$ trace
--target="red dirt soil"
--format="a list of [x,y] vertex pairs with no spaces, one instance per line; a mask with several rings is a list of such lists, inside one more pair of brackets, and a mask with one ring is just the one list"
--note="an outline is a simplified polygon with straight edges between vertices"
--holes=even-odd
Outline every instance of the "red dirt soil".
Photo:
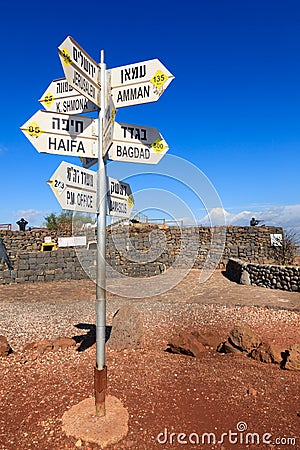
[[[282,311],[276,307],[276,300],[300,304],[300,293],[288,293],[249,286],[240,286],[230,282],[218,273],[202,287],[203,297],[195,299],[195,287],[193,275],[170,293],[167,297],[134,301],[135,305],[142,308],[145,319],[145,347],[139,350],[107,351],[108,393],[120,399],[129,412],[129,432],[124,440],[108,449],[132,449],[136,450],[181,449],[300,449],[300,414],[299,393],[300,371],[281,370],[278,365],[260,363],[242,355],[222,355],[213,350],[206,351],[198,358],[165,352],[170,337],[183,330],[217,331],[224,341],[234,324],[247,324],[264,339],[286,347],[295,342],[300,342],[299,310]],[[61,417],[66,410],[93,394],[93,369],[95,362],[95,345],[81,352],[74,347],[43,354],[39,356],[17,353],[0,359],[1,378],[0,383],[1,414],[0,419],[0,450],[24,450],[100,449],[97,445],[67,437],[62,430]],[[88,281],[1,287],[0,302],[22,300],[35,303],[37,308],[49,297],[61,304],[67,298],[85,298],[88,305],[94,302],[94,285]],[[273,308],[249,305],[256,295],[256,303],[273,301]],[[123,300],[112,296],[107,301],[117,301],[120,306]],[[234,306],[244,302],[248,306]],[[213,300],[211,292],[218,293]]]

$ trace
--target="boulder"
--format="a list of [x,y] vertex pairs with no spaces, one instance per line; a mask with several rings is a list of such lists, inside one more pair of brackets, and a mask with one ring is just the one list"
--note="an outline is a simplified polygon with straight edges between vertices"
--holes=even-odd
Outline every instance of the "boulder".
[[217,347],[217,352],[225,354],[237,353],[241,353],[240,350],[235,347],[234,347],[227,341],[220,343]]
[[250,354],[251,358],[265,363],[270,363],[281,364],[283,357],[282,359],[281,352],[282,354],[282,349],[277,346],[273,344],[265,343],[261,343],[258,347],[252,350]]
[[201,343],[199,339],[198,340],[199,334],[196,332],[182,332],[177,336],[172,339],[168,344],[168,351],[172,353],[182,354],[194,357],[198,357],[202,353],[205,351],[205,346]]
[[284,369],[293,370],[300,370],[300,343],[295,343],[297,344],[292,344],[290,348],[287,353],[287,357],[286,361],[284,365]]
[[0,357],[4,357],[7,356],[13,352],[13,351],[8,342],[6,337],[2,335],[0,335]]
[[108,341],[108,346],[112,349],[116,350],[120,350],[128,348],[142,348],[144,339],[144,334],[143,317],[141,312],[135,306],[127,305],[120,308],[116,313],[113,318],[112,323],[112,328],[110,337]]
[[240,280],[240,284],[243,285],[251,285],[250,277],[248,272],[246,270],[242,270]]
[[27,352],[31,351],[41,355],[41,354],[45,354],[43,353],[53,350],[53,342],[50,340],[45,339],[45,340],[36,341],[28,344],[23,348],[23,352]]
[[52,350],[56,351],[60,348],[65,348],[73,346],[77,345],[76,344],[75,340],[71,338],[65,337],[60,337],[54,340],[49,340],[47,339],[33,342],[28,344],[24,347],[23,352],[27,352],[31,351],[40,355]]
[[76,341],[72,338],[64,337],[59,337],[53,341],[53,350],[55,351],[59,349],[60,348],[66,348],[71,347],[76,345]]
[[258,336],[249,328],[245,326],[235,326],[231,331],[228,338],[228,342],[234,347],[242,352],[249,353],[253,350],[257,348],[262,342],[259,336]]

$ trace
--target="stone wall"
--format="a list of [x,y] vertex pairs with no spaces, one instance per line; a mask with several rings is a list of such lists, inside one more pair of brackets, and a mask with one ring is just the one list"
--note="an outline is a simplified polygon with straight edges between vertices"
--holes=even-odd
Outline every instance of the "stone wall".
[[[154,276],[165,271],[170,267],[178,267],[201,268],[205,265],[224,269],[229,259],[239,258],[252,263],[276,263],[276,255],[270,241],[270,234],[282,234],[282,229],[273,227],[183,227],[168,227],[164,225],[138,224],[133,224],[128,226],[112,226],[107,228],[107,245],[106,256],[108,265],[114,269],[113,277],[119,274],[136,277]],[[50,252],[39,252],[45,237],[51,236],[53,242],[66,233],[44,230],[21,231],[0,231],[6,249],[13,266],[13,271],[7,270],[5,263],[0,261],[0,283],[35,281],[46,281],[64,279],[74,279],[87,277],[80,264],[95,272],[95,250],[88,250],[84,246],[76,249],[68,248]],[[87,242],[95,242],[95,230],[91,229],[87,234]],[[76,255],[80,254],[79,261]]]
[[51,237],[51,240],[56,243],[58,238],[67,235],[63,232],[52,231],[45,229],[40,229],[36,230],[17,231],[9,230],[0,230],[0,236],[3,240],[4,245],[7,251],[8,257],[13,261],[21,254],[30,252],[35,251],[40,251],[42,245],[46,237]]
[[281,289],[296,292],[300,292],[300,266],[286,266],[266,264],[267,265],[248,263],[244,261],[236,259],[230,259],[227,264],[226,269],[226,274],[229,279],[238,283],[248,285],[254,285],[271,288],[272,289]]
[[80,264],[74,249],[62,249],[58,251],[36,252],[23,253],[18,256],[14,262],[14,266],[13,270],[3,269],[5,270],[0,271],[0,284],[48,281],[56,281],[66,279],[81,279],[87,277]]
[[239,258],[251,262],[269,263],[276,262],[276,253],[270,243],[270,234],[284,234],[281,227],[236,227],[232,226],[224,227],[169,227],[158,225],[141,224],[127,227],[111,227],[107,233],[107,258],[109,263],[115,267],[125,267],[129,261],[141,264],[146,264],[153,260],[166,265],[166,268],[176,265],[176,267],[190,265],[195,268],[202,268],[209,258],[213,263],[221,255],[219,268],[225,268],[227,261],[231,258]]
[[[95,280],[96,276],[96,251],[83,248],[76,249],[70,248],[68,249],[60,249],[55,251],[37,252],[22,253],[15,259],[13,270],[8,270],[3,264],[0,273],[0,285],[14,283],[39,282],[90,278]],[[149,277],[157,275],[163,272],[166,268],[163,264],[156,262],[151,262],[145,265],[129,262],[129,263],[116,269],[107,264],[107,276],[115,278],[122,274],[133,277]]]

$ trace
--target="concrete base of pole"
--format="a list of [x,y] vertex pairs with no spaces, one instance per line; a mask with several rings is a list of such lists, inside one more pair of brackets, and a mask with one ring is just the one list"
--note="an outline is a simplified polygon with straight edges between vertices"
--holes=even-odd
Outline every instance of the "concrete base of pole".
[[92,397],[84,400],[71,408],[63,414],[62,421],[62,427],[67,436],[71,436],[86,442],[98,444],[102,448],[116,443],[123,439],[128,434],[128,421],[129,417],[127,409],[123,406],[120,400],[112,396],[106,396],[106,415],[102,417],[97,417],[95,409],[95,399]]

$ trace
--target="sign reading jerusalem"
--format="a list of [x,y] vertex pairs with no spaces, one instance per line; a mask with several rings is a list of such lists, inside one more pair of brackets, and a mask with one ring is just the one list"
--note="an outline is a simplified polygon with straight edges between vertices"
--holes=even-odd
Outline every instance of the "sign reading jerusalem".
[[70,85],[81,94],[85,96],[89,100],[96,105],[100,107],[100,69],[98,65],[77,43],[74,39],[68,36],[58,48],[59,55],[64,72],[67,80]]

